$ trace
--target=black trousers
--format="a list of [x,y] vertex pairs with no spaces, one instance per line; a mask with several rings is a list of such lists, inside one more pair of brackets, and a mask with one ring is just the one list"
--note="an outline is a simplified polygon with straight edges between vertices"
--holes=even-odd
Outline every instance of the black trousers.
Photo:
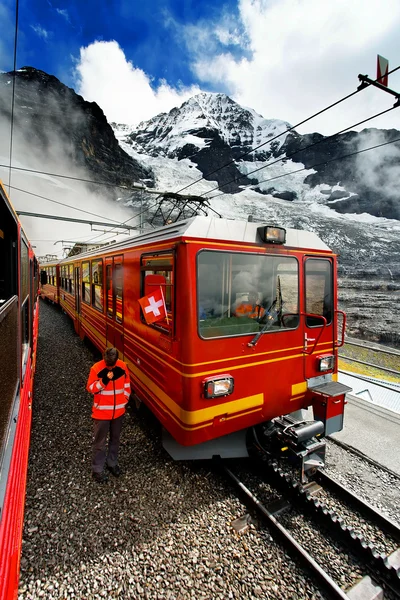
[[[101,473],[104,469],[106,462],[108,466],[113,467],[117,465],[118,461],[118,454],[120,441],[120,437],[124,414],[116,419],[110,420],[101,420],[93,419],[94,427],[93,452],[92,463],[92,471],[95,473]],[[107,437],[109,434],[108,451],[107,450]]]

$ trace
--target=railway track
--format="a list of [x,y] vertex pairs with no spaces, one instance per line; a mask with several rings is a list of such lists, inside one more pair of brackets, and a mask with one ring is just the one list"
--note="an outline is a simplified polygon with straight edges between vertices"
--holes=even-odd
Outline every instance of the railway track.
[[255,511],[262,522],[266,524],[272,536],[285,546],[287,550],[307,570],[326,598],[360,598],[364,600],[400,598],[400,528],[368,504],[323,473],[319,473],[315,481],[302,486],[286,471],[273,462],[266,462],[249,476],[232,466],[221,462],[220,466],[224,474],[245,499],[245,503],[251,511]]

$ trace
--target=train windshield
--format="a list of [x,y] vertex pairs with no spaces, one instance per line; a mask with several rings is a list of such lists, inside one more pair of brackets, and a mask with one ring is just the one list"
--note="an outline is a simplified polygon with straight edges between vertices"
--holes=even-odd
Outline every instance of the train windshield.
[[295,258],[286,256],[220,252],[207,250],[199,252],[197,266],[198,312],[199,334],[205,338],[220,337],[248,334],[260,331],[275,331],[296,328],[299,322],[299,265]]

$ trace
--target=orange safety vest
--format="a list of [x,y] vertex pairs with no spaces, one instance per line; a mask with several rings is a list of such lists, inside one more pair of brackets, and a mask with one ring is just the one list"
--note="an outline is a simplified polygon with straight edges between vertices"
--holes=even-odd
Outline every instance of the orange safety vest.
[[235,315],[239,317],[260,318],[264,316],[266,310],[260,305],[243,302],[237,306],[235,311]]
[[93,365],[90,372],[86,388],[88,392],[94,394],[94,399],[92,409],[92,418],[102,420],[110,420],[115,419],[123,415],[131,393],[129,372],[125,363],[121,360],[117,360],[116,364],[112,369],[115,378],[108,380],[106,376],[109,369],[106,365],[105,361],[101,360]]

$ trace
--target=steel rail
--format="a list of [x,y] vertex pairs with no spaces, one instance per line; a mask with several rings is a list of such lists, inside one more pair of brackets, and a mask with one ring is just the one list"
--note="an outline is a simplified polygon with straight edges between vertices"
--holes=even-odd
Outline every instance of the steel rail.
[[350,504],[369,518],[372,522],[380,527],[384,531],[399,543],[400,543],[400,528],[397,524],[386,517],[371,505],[354,494],[349,490],[323,472],[319,471],[316,476],[316,480],[324,486],[324,489],[329,489]]
[[220,463],[226,474],[234,483],[246,497],[253,507],[258,511],[273,533],[285,545],[289,552],[293,553],[307,569],[311,570],[313,574],[329,598],[333,599],[348,600],[348,597],[345,593],[334,581],[302,547],[291,535],[277,520],[258,499],[238,478],[225,464]]

